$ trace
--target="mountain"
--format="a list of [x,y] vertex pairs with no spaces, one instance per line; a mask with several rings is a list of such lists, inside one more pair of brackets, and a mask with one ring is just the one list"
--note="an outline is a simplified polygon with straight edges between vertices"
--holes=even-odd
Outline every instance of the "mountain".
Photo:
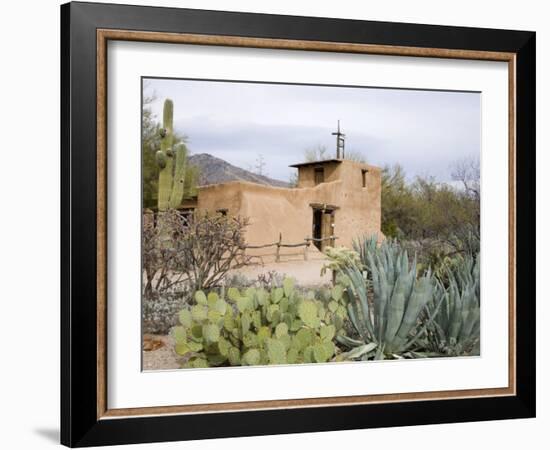
[[257,174],[233,165],[222,159],[218,158],[206,153],[201,153],[188,156],[188,163],[199,168],[199,186],[222,183],[230,181],[235,181],[239,180],[244,181],[279,187],[289,187],[289,183]]

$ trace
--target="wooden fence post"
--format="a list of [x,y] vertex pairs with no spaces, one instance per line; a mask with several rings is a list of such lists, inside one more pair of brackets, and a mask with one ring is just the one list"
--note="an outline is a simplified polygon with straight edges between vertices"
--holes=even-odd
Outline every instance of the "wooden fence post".
[[282,233],[280,233],[279,236],[279,240],[277,244],[276,257],[276,262],[280,262],[280,249],[282,241]]

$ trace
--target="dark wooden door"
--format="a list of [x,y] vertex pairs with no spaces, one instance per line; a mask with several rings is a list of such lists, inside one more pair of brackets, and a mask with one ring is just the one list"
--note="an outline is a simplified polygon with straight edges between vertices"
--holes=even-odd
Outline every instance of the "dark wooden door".
[[322,237],[324,240],[322,241],[321,250],[322,251],[328,246],[332,245],[328,239],[333,233],[333,216],[332,212],[327,212],[325,211],[322,216]]
[[[315,239],[321,239],[322,235],[322,211],[319,209],[314,209],[313,212],[312,236]],[[313,241],[315,246],[321,251],[321,241]]]

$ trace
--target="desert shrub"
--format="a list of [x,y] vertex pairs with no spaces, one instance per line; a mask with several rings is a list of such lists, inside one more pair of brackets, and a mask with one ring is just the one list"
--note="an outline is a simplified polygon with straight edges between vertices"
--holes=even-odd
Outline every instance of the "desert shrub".
[[283,286],[274,288],[270,291],[260,288],[248,288],[244,290],[233,287],[216,292],[212,291],[207,295],[202,291],[195,292],[196,305],[179,312],[180,325],[173,328],[172,333],[176,343],[175,350],[181,357],[183,367],[198,367],[308,363],[327,362],[333,358],[337,349],[333,341],[334,336],[342,333],[343,287],[335,286],[331,292],[331,298],[327,306],[311,294],[304,297],[295,288],[292,279],[283,280]]
[[271,290],[278,287],[282,287],[285,279],[288,278],[285,274],[282,274],[274,270],[272,270],[265,273],[259,274],[254,285],[257,287],[260,287],[264,289]]
[[149,333],[165,334],[176,324],[174,319],[190,298],[190,292],[203,288],[207,289],[219,284],[231,267],[244,262],[238,258],[244,243],[243,233],[247,220],[229,218],[219,215],[198,215],[184,216],[175,210],[169,210],[157,215],[157,221],[153,220],[152,214],[146,214],[143,222],[142,245],[142,324],[144,332]]
[[223,278],[222,286],[228,286],[228,287],[232,286],[242,288],[252,287],[254,284],[254,280],[245,276],[239,272],[228,274]]
[[224,277],[231,268],[243,263],[244,231],[248,223],[246,219],[229,217],[219,214],[211,215],[198,213],[183,215],[176,210],[169,210],[158,215],[156,224],[149,220],[144,220],[142,247],[143,291],[146,298],[162,297],[164,293],[179,289],[183,284],[193,291],[211,288],[220,284]]
[[466,225],[461,236],[453,234],[446,240],[432,238],[416,240],[402,240],[398,242],[402,248],[407,250],[409,254],[414,254],[417,258],[417,266],[420,273],[431,267],[433,273],[439,278],[444,278],[448,270],[452,270],[466,255],[474,255],[478,253],[480,248],[480,243],[479,238],[473,233],[468,233]]
[[229,274],[224,279],[223,286],[230,286],[240,288],[259,287],[270,290],[276,287],[282,287],[283,281],[287,276],[274,270],[272,270],[265,273],[261,273],[255,278],[249,278],[238,272]]
[[142,332],[146,334],[160,334],[164,335],[168,334],[171,328],[177,325],[178,321],[177,316],[178,312],[189,303],[189,298],[186,291],[180,291],[172,293],[166,293],[161,297],[159,296],[143,298],[142,309]]
[[[455,254],[476,254],[479,250],[480,224],[480,200],[479,161],[474,159],[455,162],[451,173],[454,184],[436,181],[432,176],[418,177],[410,183],[403,169],[399,166],[385,167],[382,173],[381,193],[382,211],[381,229],[386,237],[397,238],[402,242],[411,241],[421,243],[421,250],[437,250],[425,258],[429,258],[451,256]],[[417,252],[419,262],[425,264],[424,252]]]
[[[394,253],[400,249],[407,251],[408,255],[413,255],[416,261],[417,273],[421,274],[430,269],[434,275],[440,280],[444,280],[447,273],[461,263],[465,255],[477,254],[479,251],[479,240],[474,233],[467,233],[462,237],[454,235],[449,238],[452,242],[452,245],[447,242],[437,239],[407,240],[400,240],[393,238],[386,238],[385,245],[393,248]],[[376,234],[369,236],[365,235],[354,239],[353,244],[353,249],[359,256],[360,260],[360,264],[354,263],[358,267],[367,268],[369,264],[368,259],[368,254],[376,254],[378,246]],[[410,256],[408,261],[412,262]],[[444,283],[446,287],[448,283]]]
[[360,266],[361,262],[360,256],[356,250],[353,250],[346,247],[327,247],[324,252],[329,258],[329,263],[323,267],[323,271],[328,269],[336,271],[341,271],[344,267],[351,266]]

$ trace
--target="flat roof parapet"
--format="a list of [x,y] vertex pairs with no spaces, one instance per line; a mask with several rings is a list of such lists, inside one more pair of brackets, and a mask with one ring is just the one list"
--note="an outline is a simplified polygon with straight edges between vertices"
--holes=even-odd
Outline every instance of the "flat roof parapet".
[[344,160],[340,159],[332,158],[334,159],[329,159],[317,161],[313,161],[294,164],[293,165],[289,165],[289,167],[296,168],[312,165],[318,165],[326,163],[340,163]]

